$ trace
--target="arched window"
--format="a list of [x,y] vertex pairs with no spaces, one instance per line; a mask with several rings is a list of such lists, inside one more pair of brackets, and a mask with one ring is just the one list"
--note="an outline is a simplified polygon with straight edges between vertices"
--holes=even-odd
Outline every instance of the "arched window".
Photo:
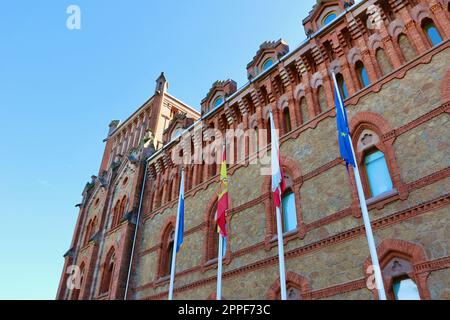
[[128,200],[126,196],[124,196],[121,201],[121,203],[119,215],[118,219],[117,224],[120,224],[120,222],[125,215],[126,213]]
[[[430,273],[421,271],[415,268],[415,265],[424,261],[427,259],[423,246],[406,241],[395,239],[386,239],[377,246],[377,251],[387,298],[390,300],[424,300],[431,299],[430,293],[427,286],[427,279]],[[368,271],[372,264],[371,258],[367,257],[363,269]],[[366,280],[373,273],[367,271]],[[375,288],[372,293],[377,294]]]
[[97,217],[95,216],[94,218],[90,220],[86,229],[85,239],[84,241],[84,245],[87,245],[92,237],[95,235],[97,228]]
[[220,96],[216,98],[213,103],[213,107],[216,108],[220,106],[224,101],[223,96]]
[[348,93],[346,85],[344,78],[341,73],[340,73],[336,75],[336,79],[339,89],[341,95],[343,99],[347,99],[348,97]]
[[376,51],[376,58],[381,71],[383,76],[390,73],[393,69],[387,56],[384,50],[380,48],[379,47]]
[[80,271],[79,276],[80,276],[79,283],[79,287],[74,289],[73,288],[72,300],[79,300],[80,298],[79,296],[81,291],[83,287],[84,281],[85,266],[84,262],[83,262],[80,267]]
[[292,130],[290,114],[289,109],[287,106],[283,111],[283,126],[284,132],[285,134],[290,132]]
[[398,43],[406,62],[410,61],[416,57],[416,52],[408,38],[405,34],[401,34],[398,38]]
[[301,115],[302,123],[305,123],[309,121],[309,114],[307,102],[305,97],[302,97],[300,100],[299,106]]
[[368,183],[370,187],[371,196],[375,197],[387,192],[391,191],[393,189],[393,185],[389,171],[384,154],[380,150],[375,150],[365,155],[364,160],[365,170],[367,177]]
[[443,40],[436,26],[432,20],[430,19],[425,19],[422,23],[422,28],[426,35],[428,39],[428,40],[432,46],[436,46],[442,42]]
[[322,20],[322,25],[325,26],[332,22],[332,21],[336,19],[337,15],[335,11],[328,13]]
[[267,145],[271,143],[271,127],[270,118],[268,118],[266,124],[267,140]]
[[118,200],[113,209],[113,216],[111,226],[111,228],[114,228],[117,224],[118,219],[119,221],[120,202],[120,200]]
[[361,61],[359,61],[355,64],[355,68],[358,78],[358,80],[362,89],[370,85],[370,83],[367,71],[364,65]]
[[271,58],[267,58],[269,59],[266,59],[262,66],[262,70],[264,71],[270,68],[274,63],[273,59]]
[[283,223],[283,232],[286,233],[296,230],[297,226],[297,218],[295,200],[295,196],[292,190],[293,189],[288,188],[285,192],[283,196],[282,203],[282,207],[283,213],[282,217]]
[[319,107],[319,114],[327,109],[327,102],[324,88],[323,86],[319,86],[317,90],[318,99]]
[[395,300],[421,300],[418,288],[416,284],[413,280],[406,276],[402,276],[404,277],[400,277],[393,280],[392,291],[393,291]]
[[104,294],[110,291],[114,270],[115,260],[115,253],[114,248],[111,248],[106,257],[103,267],[103,274],[100,289],[100,294]]
[[166,231],[163,235],[162,242],[162,249],[161,253],[159,273],[159,277],[165,277],[170,275],[171,269],[172,259],[174,247],[174,241],[175,231],[172,224],[166,227]]

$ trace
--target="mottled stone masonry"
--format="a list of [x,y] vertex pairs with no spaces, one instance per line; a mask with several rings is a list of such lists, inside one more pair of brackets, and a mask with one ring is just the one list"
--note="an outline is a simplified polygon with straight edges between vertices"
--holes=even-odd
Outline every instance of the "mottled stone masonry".
[[[276,42],[268,42],[260,48],[251,65],[252,83],[237,91],[233,80],[216,82],[202,102],[202,115],[169,94],[164,73],[158,79],[154,96],[122,125],[113,122],[106,144],[99,177],[85,190],[71,247],[67,255],[57,299],[123,299],[127,293],[127,299],[167,299],[169,284],[160,267],[168,258],[168,240],[176,219],[180,167],[170,161],[169,155],[177,143],[168,144],[175,130],[186,129],[201,116],[205,128],[225,129],[238,127],[266,129],[268,109],[272,109],[276,127],[282,131],[280,148],[285,171],[293,182],[298,224],[296,230],[284,235],[288,286],[297,289],[303,299],[377,299],[376,293],[367,289],[365,267],[371,263],[352,174],[339,159],[335,113],[333,109],[320,109],[318,103],[331,106],[333,98],[330,71],[339,72],[346,82],[349,98],[346,102],[354,146],[361,147],[363,130],[375,133],[380,139],[367,150],[357,152],[382,268],[386,268],[394,257],[401,257],[413,267],[412,275],[422,299],[450,299],[450,226],[450,132],[449,128],[450,78],[450,12],[436,0],[424,1],[419,8],[412,1],[399,0],[391,13],[382,15],[386,20],[379,30],[371,31],[369,42],[361,15],[369,4],[379,6],[382,0],[361,2],[328,30],[317,19],[333,7],[344,11],[344,1],[334,0],[332,7],[318,3],[304,22],[305,28],[318,32],[313,40],[287,54],[283,44],[284,61],[260,77],[254,73],[261,69],[258,60],[281,52]],[[261,175],[261,163],[229,166],[229,237],[223,267],[223,298],[228,299],[255,299],[278,298],[279,282],[276,234],[270,190],[270,178]],[[176,299],[207,299],[215,292],[217,265],[211,259],[214,206],[217,199],[219,166],[186,165],[185,224],[184,244],[178,256],[174,295]],[[372,199],[368,189],[363,160],[369,150],[383,151],[394,188],[391,192]],[[137,241],[133,244],[135,226],[133,218],[111,227],[114,205],[125,196],[129,199],[129,210],[136,216],[142,199],[143,206],[138,224]],[[71,264],[86,265],[85,280],[79,293],[66,289],[65,272]],[[435,22],[444,41],[432,49],[421,24],[423,18]],[[357,60],[365,66],[372,84],[364,89],[359,82],[356,67]],[[88,222],[98,217],[97,238],[83,245]],[[207,115],[215,98],[221,94],[225,97],[223,106]],[[353,27],[350,41],[345,41],[341,31],[351,23]],[[130,257],[132,257],[130,290],[125,294]],[[114,267],[110,273],[107,258],[110,252],[114,253]],[[131,163],[130,158],[137,155],[143,162]],[[100,290],[109,275],[105,293]],[[141,200],[139,195],[144,181],[145,189]],[[390,283],[385,279],[390,300]],[[332,44],[330,53],[325,42]],[[315,52],[312,58],[304,55]],[[290,131],[284,126],[289,121]]]

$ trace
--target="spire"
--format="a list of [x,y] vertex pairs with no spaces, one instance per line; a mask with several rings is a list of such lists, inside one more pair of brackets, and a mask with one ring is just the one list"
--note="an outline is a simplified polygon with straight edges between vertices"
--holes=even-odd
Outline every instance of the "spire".
[[160,76],[156,79],[156,84],[155,93],[161,94],[167,91],[168,90],[169,84],[164,74],[164,72],[161,72]]

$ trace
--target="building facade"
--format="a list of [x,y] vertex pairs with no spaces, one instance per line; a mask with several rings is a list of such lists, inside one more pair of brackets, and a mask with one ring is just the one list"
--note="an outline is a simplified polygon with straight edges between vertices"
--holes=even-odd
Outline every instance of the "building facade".
[[[264,160],[270,153],[268,115],[271,110],[280,136],[281,159],[288,188],[283,197],[284,244],[288,295],[289,299],[377,299],[377,293],[371,285],[371,264],[353,175],[339,157],[334,104],[333,71],[346,104],[352,138],[362,178],[388,298],[450,299],[450,168],[450,62],[450,0],[370,0],[365,1],[321,0],[302,22],[308,39],[292,51],[284,40],[263,43],[247,67],[249,82],[238,90],[234,80],[216,81],[202,102],[200,114],[168,93],[164,74],[158,78],[154,96],[123,123],[111,122],[100,171],[85,188],[71,248],[67,254],[56,299],[167,299],[169,283],[169,271],[182,167],[185,173],[185,235],[183,247],[177,256],[174,299],[214,299],[217,268],[217,236],[214,220],[219,184],[219,164],[207,158],[221,159],[220,138],[226,136],[228,163],[230,208],[227,213],[229,234],[223,259],[223,299],[278,299],[280,294],[275,216],[271,196],[270,176],[262,173],[267,164]],[[74,276],[78,285],[72,288]]]

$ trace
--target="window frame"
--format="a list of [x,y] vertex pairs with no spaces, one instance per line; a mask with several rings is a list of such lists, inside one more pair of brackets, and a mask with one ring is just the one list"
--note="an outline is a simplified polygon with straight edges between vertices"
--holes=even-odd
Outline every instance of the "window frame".
[[[422,24],[422,29],[425,34],[425,35],[430,46],[434,48],[435,47],[441,44],[444,40],[437,26],[432,19],[425,19]],[[430,30],[431,28],[435,30],[435,32],[434,36],[438,36],[439,38],[437,43],[435,43],[435,42],[432,35],[430,35]]]
[[[321,22],[322,27],[324,27],[328,25],[334,21],[338,16],[337,12],[333,10],[333,11],[328,12],[322,19]],[[325,21],[328,19],[334,15],[334,18],[333,18],[327,22]]]

